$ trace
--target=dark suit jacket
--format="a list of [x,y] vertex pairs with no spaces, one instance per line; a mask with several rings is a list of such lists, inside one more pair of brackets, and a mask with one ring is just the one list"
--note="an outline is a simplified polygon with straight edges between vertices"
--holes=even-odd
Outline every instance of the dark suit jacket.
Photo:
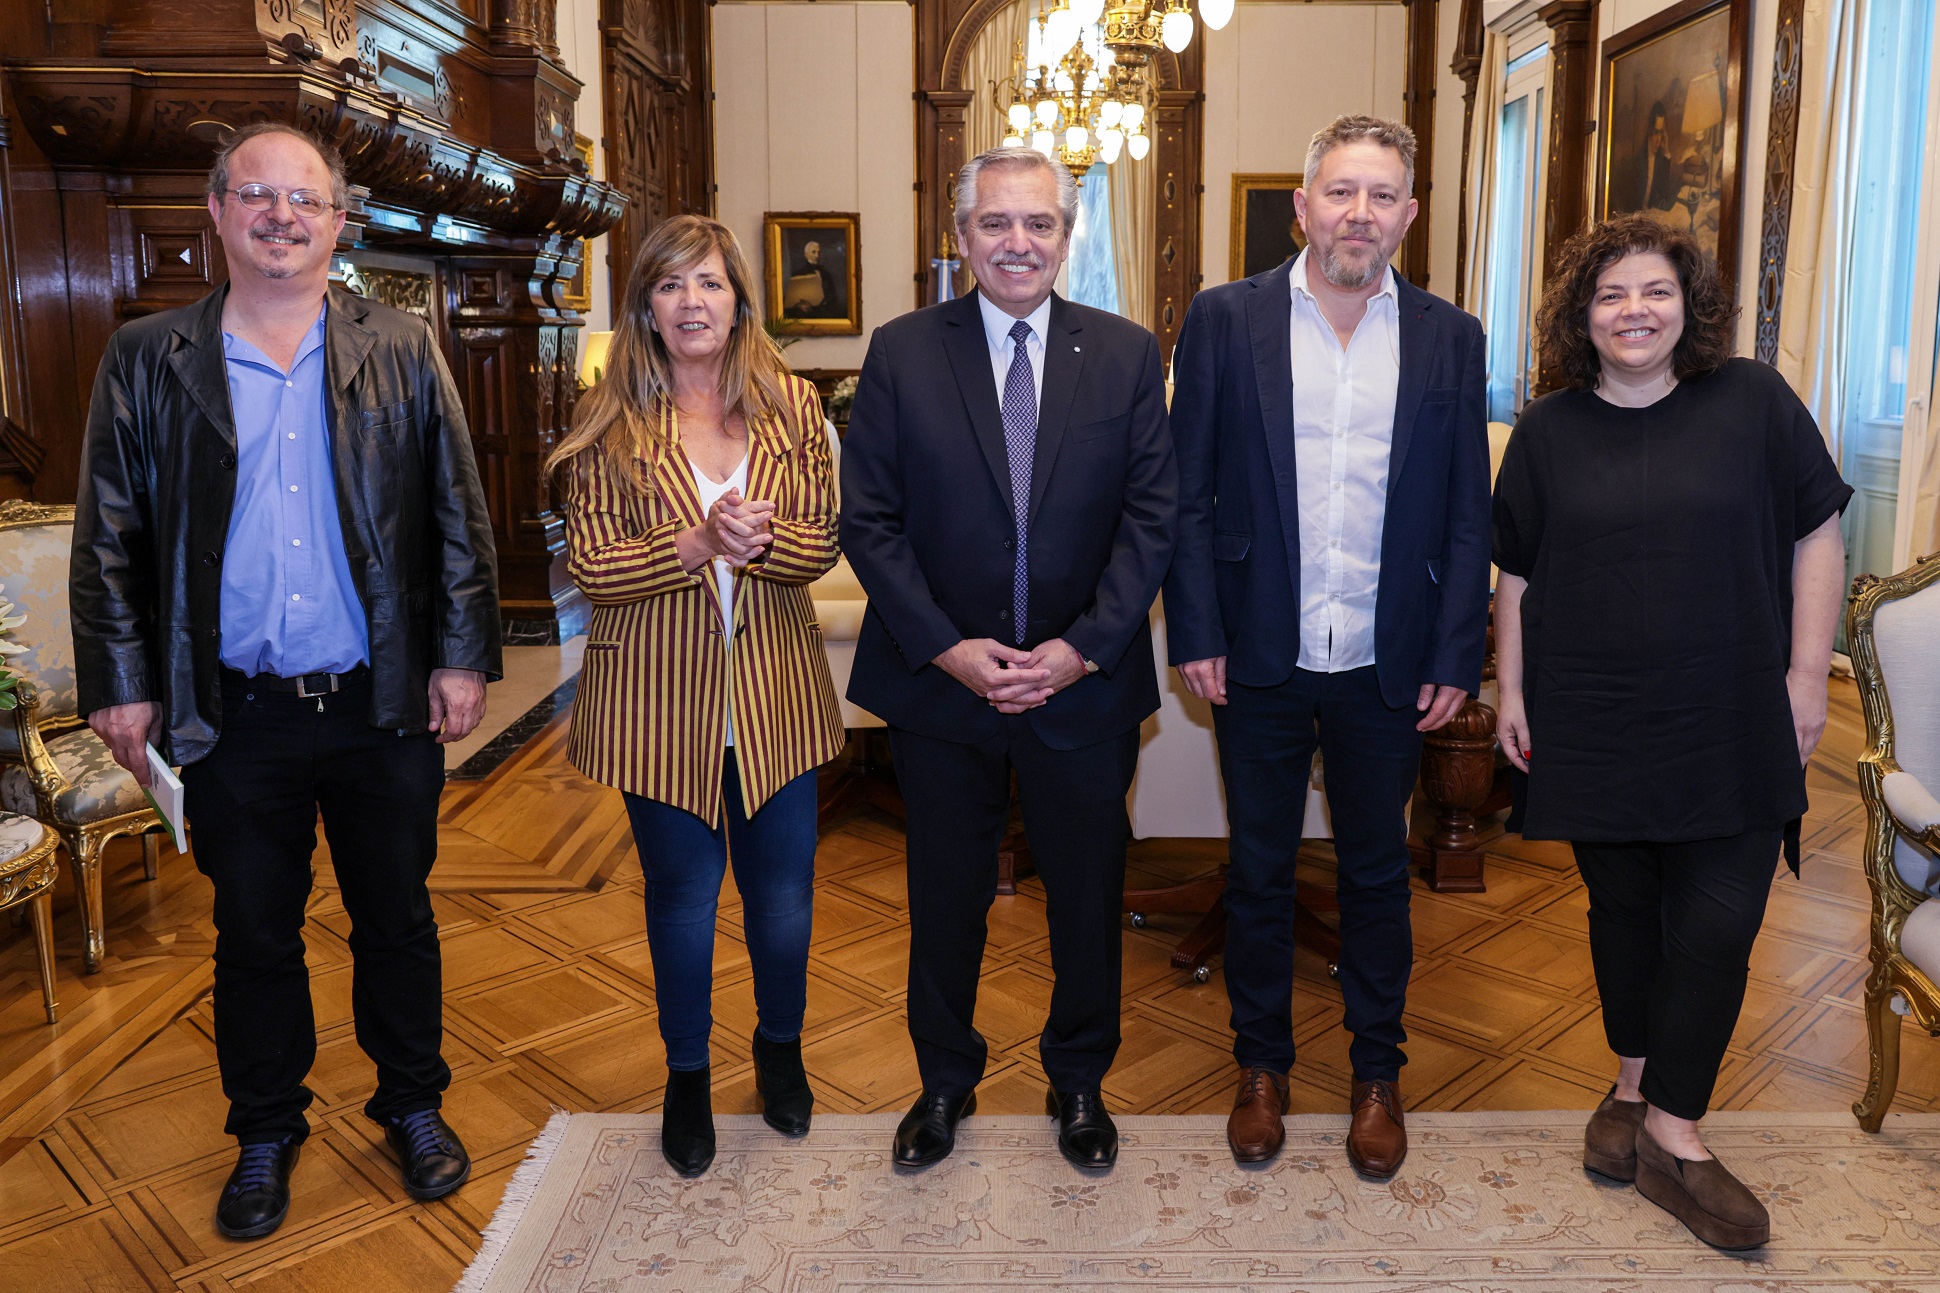
[[[1164,587],[1170,659],[1175,664],[1226,655],[1229,681],[1259,687],[1278,685],[1292,675],[1299,656],[1300,548],[1290,353],[1291,261],[1261,275],[1202,291],[1192,301],[1175,352],[1171,421],[1180,461],[1180,531],[1177,555]],[[1475,318],[1397,278],[1400,366],[1375,616],[1377,678],[1388,705],[1411,705],[1424,682],[1478,690],[1485,642],[1490,554],[1490,503],[1483,330]]]
[[[1000,714],[931,661],[962,639],[991,638],[1010,644],[1015,528],[1001,407],[978,303],[974,295],[904,315],[876,330],[862,370],[842,453],[841,545],[868,597],[847,696],[894,726],[938,739],[971,743],[998,733]],[[1125,732],[1157,709],[1158,697],[1147,616],[1172,555],[1177,486],[1158,347],[1152,333],[1123,318],[1052,298],[1029,508],[1029,600],[1026,648],[1060,636],[1100,668],[1028,714],[1037,736],[1052,748],[1076,749]]]

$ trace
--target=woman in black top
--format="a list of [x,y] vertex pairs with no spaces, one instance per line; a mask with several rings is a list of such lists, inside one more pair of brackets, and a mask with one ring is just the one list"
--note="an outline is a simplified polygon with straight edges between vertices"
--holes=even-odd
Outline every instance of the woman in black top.
[[1500,738],[1511,761],[1527,774],[1524,837],[1571,840],[1589,894],[1591,951],[1618,1080],[1586,1128],[1586,1166],[1627,1181],[1717,1247],[1755,1247],[1770,1235],[1766,1209],[1706,1151],[1697,1131],[1744,997],[1749,959],[1781,848],[1796,869],[1799,820],[1807,805],[1803,766],[1824,731],[1828,667],[1843,581],[1844,547],[1838,519],[1849,495],[1807,410],[1774,369],[1731,355],[1736,312],[1712,262],[1691,237],[1640,215],[1612,219],[1571,239],[1547,285],[1538,318],[1541,352],[1569,383],[1523,411],[1500,468],[1494,510]]

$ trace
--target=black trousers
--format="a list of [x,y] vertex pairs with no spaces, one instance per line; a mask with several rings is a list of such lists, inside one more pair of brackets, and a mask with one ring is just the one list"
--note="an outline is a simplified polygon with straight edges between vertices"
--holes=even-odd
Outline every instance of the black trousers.
[[1382,698],[1374,666],[1331,674],[1297,670],[1285,683],[1262,689],[1229,684],[1227,705],[1213,707],[1230,828],[1225,974],[1238,1064],[1288,1072],[1295,1058],[1292,1024],[1295,868],[1313,753],[1321,750],[1336,852],[1341,950],[1338,965],[1355,1080],[1396,1079],[1405,1061],[1403,1014],[1413,960],[1405,815],[1418,772],[1422,740],[1415,708],[1390,708]]
[[442,1057],[441,952],[426,881],[435,857],[438,804],[443,781],[443,756],[430,733],[406,735],[367,726],[368,682],[316,700],[254,688],[239,674],[224,670],[224,725],[213,753],[182,771],[195,863],[213,884],[216,929],[214,1011],[219,1066],[230,1109],[224,1130],[245,1143],[307,1136],[305,1111],[314,1097],[303,1083],[315,1058],[316,1040],[303,933],[319,809],[351,928],[352,1000],[357,1040],[377,1068],[378,1085],[364,1112],[379,1122],[439,1105],[451,1075]]
[[1588,891],[1591,951],[1609,1046],[1620,1057],[1647,1058],[1641,1089],[1645,1100],[1675,1116],[1695,1120],[1704,1116],[1744,1000],[1751,950],[1761,926],[1781,844],[1782,828],[1771,826],[1724,838],[1684,843],[1573,844],[1576,859]]
[[1008,822],[1011,772],[1015,771],[1026,833],[1046,891],[1054,988],[1039,1051],[1046,1076],[1059,1092],[1099,1088],[1120,1044],[1122,897],[1129,824],[1125,804],[1138,754],[1138,729],[1076,750],[1053,750],[1038,739],[1024,715],[1005,716],[1000,735],[972,746],[890,729],[895,768],[907,811],[907,859],[911,944],[907,1007],[909,1027],[925,1089],[954,1096],[969,1094],[984,1076],[988,1047],[973,1021],[989,911],[996,892],[998,848]]

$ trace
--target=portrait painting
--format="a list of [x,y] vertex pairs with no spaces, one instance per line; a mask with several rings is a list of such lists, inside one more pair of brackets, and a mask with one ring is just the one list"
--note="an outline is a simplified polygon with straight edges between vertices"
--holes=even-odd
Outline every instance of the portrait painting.
[[1299,173],[1232,175],[1232,207],[1229,255],[1229,278],[1237,281],[1275,268],[1304,248],[1305,242],[1296,218],[1293,195],[1304,179]]
[[769,213],[763,218],[766,255],[767,319],[778,331],[793,335],[858,335],[861,331],[859,249],[859,216],[854,213],[806,213]]
[[1741,79],[1746,0],[1688,0],[1614,36],[1604,43],[1597,218],[1637,212],[1694,235],[1728,278],[1735,276],[1741,191],[1740,158],[1743,112]]

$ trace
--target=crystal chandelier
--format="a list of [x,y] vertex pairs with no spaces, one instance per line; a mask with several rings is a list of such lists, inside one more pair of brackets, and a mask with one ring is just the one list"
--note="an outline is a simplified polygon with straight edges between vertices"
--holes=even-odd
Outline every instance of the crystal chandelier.
[[[1190,0],[1045,0],[1027,41],[1014,52],[1012,76],[993,90],[1006,124],[1005,146],[1028,145],[1063,162],[1080,179],[1098,161],[1111,165],[1127,152],[1135,161],[1146,157],[1152,144],[1146,130],[1158,92],[1153,59],[1161,45],[1177,53],[1187,47],[1195,29]],[[1221,29],[1232,16],[1234,0],[1198,0],[1200,17],[1211,29]]]

